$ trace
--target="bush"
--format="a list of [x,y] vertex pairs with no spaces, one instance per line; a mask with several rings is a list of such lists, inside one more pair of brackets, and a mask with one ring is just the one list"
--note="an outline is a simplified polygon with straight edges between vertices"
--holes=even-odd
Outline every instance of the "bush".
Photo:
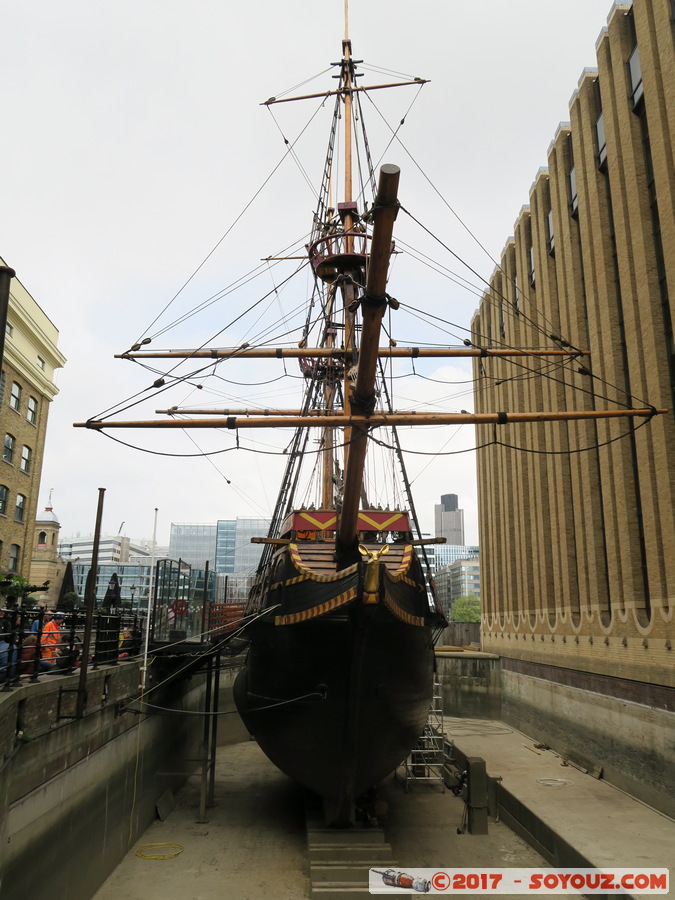
[[80,607],[81,603],[79,595],[75,591],[65,592],[58,605],[58,609],[66,611],[71,611]]

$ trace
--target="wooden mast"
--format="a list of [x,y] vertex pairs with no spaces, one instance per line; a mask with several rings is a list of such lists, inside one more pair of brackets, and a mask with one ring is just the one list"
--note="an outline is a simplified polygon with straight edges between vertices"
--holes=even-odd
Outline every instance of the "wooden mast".
[[[329,426],[325,426],[322,433],[322,508],[332,508],[335,502],[334,489],[334,466],[335,462],[334,443],[334,429]],[[335,286],[331,284],[328,289],[326,348],[333,350],[335,342],[332,324],[335,298]],[[326,411],[334,411],[336,391],[336,379],[326,377],[324,384],[324,404]],[[321,412],[316,409],[315,414]],[[327,367],[327,373],[331,369]]]
[[[341,213],[345,233],[345,251],[348,256],[354,251],[353,229],[355,222],[352,192],[353,183],[352,174],[352,108],[353,66],[351,55],[351,42],[348,36],[348,5],[345,1],[345,37],[342,44],[343,56],[344,117],[345,121],[344,138],[345,171],[344,176],[344,200]],[[350,384],[350,373],[355,342],[355,315],[353,307],[356,296],[354,278],[357,273],[354,268],[344,272],[341,282],[341,291],[344,307],[344,342],[345,354],[343,392],[344,414],[348,417],[351,411]],[[344,467],[346,471],[351,437],[351,429],[347,427],[344,433]]]
[[[365,294],[361,301],[362,317],[361,341],[356,382],[351,400],[351,410],[366,417],[372,414],[375,404],[374,390],[382,319],[387,306],[385,293],[394,221],[398,210],[397,195],[400,169],[393,165],[384,165],[381,169],[377,195],[372,212],[374,223]],[[358,515],[367,445],[368,426],[361,424],[351,429],[345,473],[343,501],[337,538],[339,554],[355,549]]]

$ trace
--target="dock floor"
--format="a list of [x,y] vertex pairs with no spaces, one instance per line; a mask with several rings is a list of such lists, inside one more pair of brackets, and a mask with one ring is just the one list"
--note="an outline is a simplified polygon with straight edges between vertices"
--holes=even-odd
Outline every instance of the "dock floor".
[[[176,797],[176,805],[164,821],[156,820],[98,891],[92,900],[210,900],[214,898],[233,900],[306,900],[311,897],[303,792],[272,765],[253,741],[247,741],[218,749],[215,784],[215,806],[207,811],[208,823],[198,824],[200,778],[193,775]],[[466,755],[485,757],[489,774],[502,777],[504,787],[566,842],[597,866],[670,867],[675,874],[675,822],[599,780],[567,767],[551,751],[534,751],[533,740],[500,722],[445,718],[447,734]],[[501,821],[490,819],[488,835],[458,834],[464,810],[463,801],[437,784],[413,783],[406,794],[402,782],[392,776],[380,787],[380,796],[390,807],[383,827],[401,871],[414,867],[467,868],[551,867],[549,862]],[[166,844],[178,844],[182,852],[170,859],[143,858],[132,854],[145,846],[145,857],[168,855]],[[563,900],[573,895],[555,895]]]

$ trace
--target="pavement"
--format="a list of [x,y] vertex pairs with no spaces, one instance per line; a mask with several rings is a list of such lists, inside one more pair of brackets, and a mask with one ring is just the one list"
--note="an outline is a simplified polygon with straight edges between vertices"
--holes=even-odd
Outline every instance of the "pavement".
[[[569,765],[552,750],[543,748],[529,737],[500,722],[446,717],[443,724],[448,737],[467,756],[477,756],[486,759],[488,775],[501,778],[501,788],[526,811],[526,817],[535,823],[538,832],[547,835],[549,855],[559,864],[573,856],[593,867],[626,867],[636,870],[647,868],[668,868],[675,879],[675,821],[610,784]],[[637,898],[652,896],[635,892],[629,896]]]
[[[178,793],[175,807],[163,821],[156,820],[95,895],[94,900],[210,900],[215,897],[230,900],[306,900],[311,896],[303,792],[268,761],[253,741],[244,741],[218,749],[215,779],[215,806],[207,811],[208,823],[198,823],[200,778],[194,775]],[[675,874],[675,822],[602,781],[562,765],[562,760],[550,751],[535,748],[533,740],[500,722],[444,718],[447,735],[465,755],[485,758],[489,776],[501,777],[503,789],[522,804],[531,819],[544,824],[564,848],[572,848],[595,866],[670,867]],[[502,821],[489,820],[488,835],[460,834],[465,802],[436,783],[411,783],[406,793],[400,771],[383,782],[378,795],[389,806],[383,828],[400,871],[418,868],[470,868],[552,867],[546,859]],[[556,894],[564,900],[574,895]]]

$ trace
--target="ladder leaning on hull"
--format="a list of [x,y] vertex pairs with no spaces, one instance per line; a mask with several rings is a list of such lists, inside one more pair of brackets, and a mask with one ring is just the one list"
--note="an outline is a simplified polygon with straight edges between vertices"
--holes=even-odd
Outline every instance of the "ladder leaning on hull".
[[446,762],[445,747],[445,736],[443,718],[443,706],[442,685],[438,673],[434,672],[433,691],[428,716],[422,733],[406,759],[404,764],[405,774],[405,791],[408,792],[410,783],[419,781],[440,783],[444,793],[446,787],[444,775],[444,767]]

